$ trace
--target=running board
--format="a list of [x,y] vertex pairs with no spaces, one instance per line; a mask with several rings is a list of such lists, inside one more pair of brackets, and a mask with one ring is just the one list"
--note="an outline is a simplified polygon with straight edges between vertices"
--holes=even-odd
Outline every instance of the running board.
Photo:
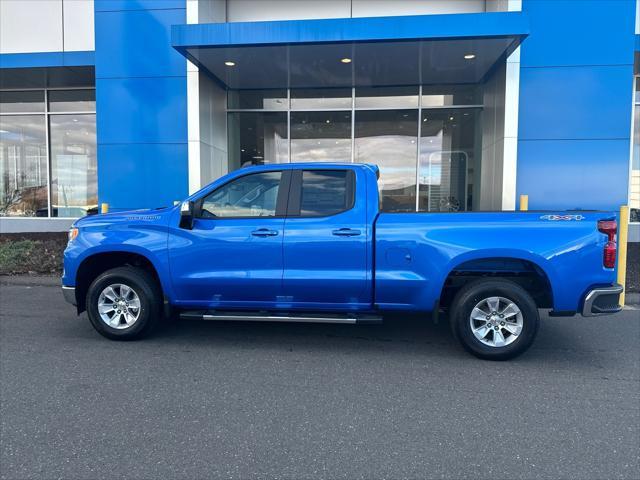
[[373,324],[382,323],[382,317],[374,315],[330,314],[293,313],[281,314],[270,312],[249,312],[227,311],[187,311],[180,313],[180,319],[199,320],[228,321],[248,321],[271,322],[314,323],[358,324]]

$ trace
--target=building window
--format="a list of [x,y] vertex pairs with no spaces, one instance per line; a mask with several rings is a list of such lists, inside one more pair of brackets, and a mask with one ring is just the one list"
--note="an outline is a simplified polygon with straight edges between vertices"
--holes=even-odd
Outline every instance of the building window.
[[97,207],[97,171],[96,148],[95,89],[55,90],[0,91],[0,216],[76,217],[85,215],[89,209]]
[[247,166],[272,163],[284,163],[288,161],[288,147],[287,114],[283,112],[239,112],[228,115],[228,129],[229,167],[231,171]]
[[419,211],[462,211],[471,210],[474,191],[474,165],[480,164],[476,159],[476,126],[479,122],[480,109],[444,109],[423,109],[421,120],[421,136],[418,179],[419,183]]
[[321,162],[325,161],[338,162],[350,162],[352,157],[351,150],[351,111],[326,112],[322,111],[314,112],[291,112],[291,162]]
[[289,162],[355,162],[377,164],[381,171],[380,184],[383,211],[463,211],[471,209],[474,186],[474,166],[480,163],[479,129],[481,109],[481,92],[477,86],[449,85],[445,86],[424,86],[250,90],[228,91],[229,170],[234,170],[248,165]]
[[48,216],[47,158],[45,116],[41,115],[0,115],[0,216]]
[[418,120],[418,109],[413,110],[381,110],[357,111],[355,121],[355,160],[360,163],[372,163],[378,165],[381,173],[379,183],[383,211],[416,211],[416,179]]
[[629,202],[630,212],[630,222],[640,222],[640,77],[636,77],[635,90],[634,115],[633,153],[631,163],[630,186]]

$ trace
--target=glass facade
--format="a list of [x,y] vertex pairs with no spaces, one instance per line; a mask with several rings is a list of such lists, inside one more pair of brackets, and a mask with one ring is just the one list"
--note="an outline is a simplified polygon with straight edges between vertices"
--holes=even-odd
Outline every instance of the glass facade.
[[311,112],[291,112],[291,162],[321,162],[325,161],[340,162],[351,162],[351,111],[315,111]]
[[377,164],[381,170],[380,185],[383,211],[463,211],[472,209],[474,165],[479,165],[481,151],[479,129],[482,108],[479,89],[475,86],[449,86],[422,86],[228,91],[229,169],[233,170],[255,164],[291,162],[355,162]]
[[630,213],[630,222],[640,222],[640,77],[636,77],[634,103],[634,112],[633,145],[631,165],[629,201]]
[[377,110],[357,111],[355,122],[355,160],[360,163],[370,163],[378,165],[381,173],[379,183],[382,199],[382,210],[387,211],[416,211],[416,179],[418,124],[418,109],[413,110]]
[[0,91],[0,216],[78,217],[86,214],[88,209],[97,207],[97,170],[96,145],[95,89],[56,90]]

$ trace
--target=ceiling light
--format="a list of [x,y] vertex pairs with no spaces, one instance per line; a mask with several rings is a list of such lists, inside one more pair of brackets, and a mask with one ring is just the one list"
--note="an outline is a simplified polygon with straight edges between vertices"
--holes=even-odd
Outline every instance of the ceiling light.
[[233,61],[227,60],[229,61],[225,61],[224,64],[229,67],[232,67],[236,65],[237,64]]
[[449,118],[450,121],[453,121],[454,119],[453,115],[452,117],[451,115]]
[[469,60],[471,60],[475,58],[477,56],[474,54],[466,54],[465,56],[464,54],[464,59]]
[[259,160],[265,158],[262,156],[253,156],[252,159]]
[[326,122],[328,124],[332,123],[331,122],[330,119],[327,119]]
[[352,62],[352,59],[350,58],[345,58],[347,57],[340,59],[341,63],[348,64]]

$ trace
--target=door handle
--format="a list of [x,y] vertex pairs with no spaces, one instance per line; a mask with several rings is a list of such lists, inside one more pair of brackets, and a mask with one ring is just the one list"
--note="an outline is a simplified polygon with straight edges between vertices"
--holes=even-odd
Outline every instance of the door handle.
[[261,237],[266,237],[275,236],[279,235],[277,230],[272,230],[265,228],[260,228],[260,229],[252,231],[251,234],[252,236]]
[[345,236],[349,237],[353,236],[357,236],[361,234],[361,231],[357,229],[345,228],[341,228],[332,231],[332,234],[336,236]]

